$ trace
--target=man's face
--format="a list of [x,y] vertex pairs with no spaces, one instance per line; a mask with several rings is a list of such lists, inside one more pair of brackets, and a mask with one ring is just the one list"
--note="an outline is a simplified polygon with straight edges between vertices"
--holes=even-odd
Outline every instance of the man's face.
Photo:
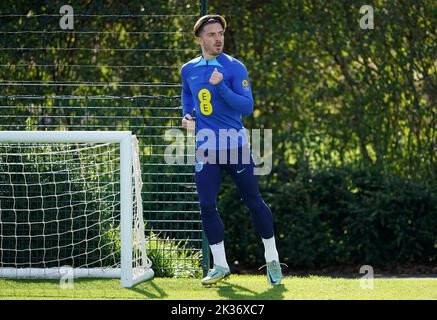
[[224,45],[224,31],[220,23],[212,23],[214,24],[209,24],[204,27],[201,33],[197,38],[198,42],[201,46],[204,52],[204,53],[208,54],[212,56],[217,56],[222,53]]

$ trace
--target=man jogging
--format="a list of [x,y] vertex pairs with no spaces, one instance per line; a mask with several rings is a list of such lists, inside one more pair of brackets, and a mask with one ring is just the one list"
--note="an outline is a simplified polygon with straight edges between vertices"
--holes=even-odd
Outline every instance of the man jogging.
[[216,202],[224,172],[229,173],[236,185],[243,201],[250,211],[255,228],[262,240],[265,250],[267,277],[270,284],[275,285],[279,284],[282,274],[274,236],[272,213],[261,197],[257,179],[254,173],[255,165],[251,156],[247,137],[242,122],[242,116],[249,116],[253,110],[253,100],[247,70],[241,62],[223,52],[226,23],[225,19],[218,15],[207,15],[202,17],[195,23],[193,31],[203,53],[181,67],[183,113],[182,126],[187,129],[194,125],[193,115],[195,111],[196,153],[195,180],[200,203],[202,224],[210,246],[213,257],[214,266],[202,280],[202,284],[207,285],[215,283],[230,275],[230,269],[226,259],[224,241],[224,226],[217,209]]

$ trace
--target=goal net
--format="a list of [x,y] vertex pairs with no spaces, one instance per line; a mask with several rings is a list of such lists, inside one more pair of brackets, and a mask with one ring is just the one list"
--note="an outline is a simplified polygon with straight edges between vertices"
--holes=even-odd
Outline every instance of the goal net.
[[128,287],[153,277],[150,260],[147,256],[141,196],[142,185],[138,153],[138,143],[136,137],[127,131],[108,131],[104,132],[90,131],[0,131],[0,277],[17,278],[63,278],[67,269],[75,277],[93,277],[120,278],[123,286]]

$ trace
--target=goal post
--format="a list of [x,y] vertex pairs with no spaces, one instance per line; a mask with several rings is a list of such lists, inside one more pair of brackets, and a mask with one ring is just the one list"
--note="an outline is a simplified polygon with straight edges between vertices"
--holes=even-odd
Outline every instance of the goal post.
[[91,277],[120,278],[122,287],[130,287],[139,282],[151,279],[154,275],[150,260],[147,256],[141,196],[142,183],[138,153],[138,140],[130,131],[0,131],[0,277],[17,278],[63,278],[67,266],[73,270],[73,277]]

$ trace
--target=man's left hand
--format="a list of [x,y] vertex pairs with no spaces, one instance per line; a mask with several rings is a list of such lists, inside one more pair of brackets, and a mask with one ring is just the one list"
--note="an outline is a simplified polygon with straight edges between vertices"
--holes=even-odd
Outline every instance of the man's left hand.
[[213,85],[217,85],[223,78],[223,74],[218,71],[217,68],[215,68],[209,80],[209,82]]

